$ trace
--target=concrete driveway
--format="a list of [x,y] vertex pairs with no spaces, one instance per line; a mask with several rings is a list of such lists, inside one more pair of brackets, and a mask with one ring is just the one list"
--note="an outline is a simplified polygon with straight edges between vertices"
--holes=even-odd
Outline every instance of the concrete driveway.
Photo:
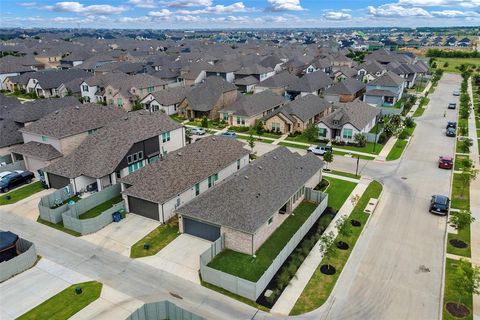
[[130,255],[130,247],[160,225],[160,222],[134,214],[127,214],[126,218],[117,223],[114,222],[108,225],[104,228],[95,233],[83,236],[81,238],[112,251],[119,253],[126,256]]
[[41,197],[53,193],[56,189],[49,189],[47,190],[43,190],[34,194],[29,197],[19,201],[13,204],[1,206],[2,210],[4,210],[25,218],[36,221],[39,215],[38,206]]
[[181,234],[173,241],[158,253],[154,256],[136,259],[152,266],[174,274],[187,280],[200,284],[198,273],[200,268],[199,261],[199,256],[210,247],[211,242],[197,237],[186,234]]
[[0,284],[0,319],[5,320],[14,319],[40,304],[44,301],[73,284],[83,282],[91,280],[90,279],[76,272],[62,266],[49,260],[42,258],[34,267],[5,281]]

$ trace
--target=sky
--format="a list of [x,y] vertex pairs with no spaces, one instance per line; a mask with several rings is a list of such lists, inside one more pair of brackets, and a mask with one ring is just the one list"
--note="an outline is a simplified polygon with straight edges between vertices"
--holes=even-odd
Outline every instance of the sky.
[[20,1],[8,0],[0,0],[0,27],[40,27],[121,28],[176,29],[199,29],[206,28],[219,29],[242,28],[295,28],[318,27],[371,27],[376,26],[409,27],[435,26],[439,27],[452,26],[480,26],[480,0],[368,0],[246,0],[242,1],[234,0],[82,0],[75,1],[25,0]]

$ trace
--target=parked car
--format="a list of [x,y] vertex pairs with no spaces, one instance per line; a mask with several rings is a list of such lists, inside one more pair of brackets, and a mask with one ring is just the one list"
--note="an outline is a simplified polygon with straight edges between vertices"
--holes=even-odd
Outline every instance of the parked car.
[[316,155],[320,155],[322,156],[329,151],[332,152],[332,148],[331,146],[321,145],[315,145],[317,146],[312,146],[308,148],[307,152],[311,152],[315,154]]
[[12,173],[11,171],[2,171],[4,172],[0,172],[0,179]]
[[227,131],[222,133],[221,134],[221,135],[229,138],[236,139],[236,133],[233,131]]
[[453,91],[453,96],[459,96],[460,94],[460,90],[456,89],[454,90]]
[[203,128],[195,127],[197,128],[190,128],[190,132],[194,135],[204,135],[206,132],[207,131]]
[[456,109],[456,103],[449,103],[448,108],[449,109]]
[[433,195],[431,199],[429,210],[429,212],[436,214],[443,215],[447,215],[449,210],[450,199],[448,197],[441,195]]
[[447,127],[445,128],[452,128],[456,129],[457,127],[457,122],[452,121],[448,121],[447,123]]
[[33,173],[29,171],[25,171],[22,173],[18,173],[14,172],[4,177],[0,180],[0,192],[7,192],[23,184],[27,184],[31,182],[31,181],[34,177]]
[[446,130],[446,136],[451,137],[456,137],[456,129],[452,127],[447,127]]
[[447,169],[451,170],[453,167],[454,162],[453,157],[447,156],[440,156],[439,158],[438,167],[443,169]]

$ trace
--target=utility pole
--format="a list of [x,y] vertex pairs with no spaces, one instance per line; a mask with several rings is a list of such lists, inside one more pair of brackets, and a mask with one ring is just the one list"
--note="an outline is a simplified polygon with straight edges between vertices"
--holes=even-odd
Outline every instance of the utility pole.
[[356,167],[356,171],[355,175],[358,176],[358,171],[359,165],[360,155],[357,155]]

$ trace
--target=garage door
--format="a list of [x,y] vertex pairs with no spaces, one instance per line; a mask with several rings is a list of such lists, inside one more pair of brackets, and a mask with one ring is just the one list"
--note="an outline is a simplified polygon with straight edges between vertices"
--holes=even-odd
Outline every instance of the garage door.
[[128,196],[128,198],[129,212],[133,213],[152,219],[159,221],[160,220],[159,213],[159,207],[157,203],[155,203],[134,197]]
[[60,189],[70,184],[70,179],[65,177],[49,173],[48,174],[48,180],[50,188]]
[[220,236],[220,227],[197,221],[189,218],[183,217],[184,232],[207,240],[213,241],[217,240]]

